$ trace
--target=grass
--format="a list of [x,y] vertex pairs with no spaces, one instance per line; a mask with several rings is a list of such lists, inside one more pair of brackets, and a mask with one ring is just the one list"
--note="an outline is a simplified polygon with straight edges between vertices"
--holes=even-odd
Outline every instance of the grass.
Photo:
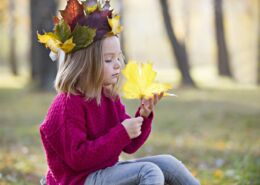
[[[153,132],[148,141],[144,146],[144,149],[134,156],[139,157],[146,155],[151,155],[163,153],[169,153],[184,161],[203,184],[260,184],[260,178],[259,174],[260,168],[260,139],[259,135],[260,127],[260,95],[259,90],[244,90],[203,89],[199,90],[179,90],[175,93],[180,96],[177,98],[167,98],[157,106],[153,128]],[[138,102],[134,105],[127,101],[125,102],[130,106],[129,111],[133,110],[137,106]]]
[[[178,98],[165,97],[157,106],[155,112],[155,118],[153,124],[153,130],[148,140],[142,148],[136,153],[132,155],[122,154],[122,159],[127,159],[166,153],[173,155],[184,162],[194,175],[198,177],[203,185],[256,185],[260,184],[260,135],[260,88],[243,88],[232,86],[235,88],[213,88],[189,89],[179,89],[173,90],[178,96]],[[44,174],[47,168],[44,154],[39,137],[38,128],[43,119],[55,93],[40,92],[29,90],[24,86],[19,86],[27,80],[21,80],[18,84],[17,79],[6,77],[13,84],[17,83],[17,85],[8,86],[6,82],[0,84],[0,154],[0,185],[23,184],[39,184],[39,180]],[[126,105],[128,112],[133,115],[139,103],[138,101],[122,100]]]

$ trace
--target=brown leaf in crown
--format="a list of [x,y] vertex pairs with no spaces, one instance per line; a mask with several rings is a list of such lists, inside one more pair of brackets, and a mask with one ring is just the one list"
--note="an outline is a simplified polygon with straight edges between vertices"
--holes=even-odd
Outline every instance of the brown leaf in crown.
[[51,49],[52,52],[57,53],[58,49],[62,49],[66,53],[74,52],[80,49],[88,47],[90,44],[107,36],[119,34],[122,30],[122,25],[121,27],[119,23],[120,15],[113,14],[113,10],[111,10],[109,1],[108,0],[103,3],[96,0],[89,0],[82,2],[77,1],[79,0],[68,0],[67,4],[65,9],[60,11],[61,18],[54,16],[53,20],[54,24],[54,31],[46,33],[43,35],[38,34],[38,38],[39,42],[45,44],[46,47]]
[[83,17],[84,17],[84,10],[83,5],[78,2],[78,0],[69,0],[66,6],[65,10],[60,10],[60,13],[66,23],[70,26],[71,30],[73,30],[78,20],[79,19]]

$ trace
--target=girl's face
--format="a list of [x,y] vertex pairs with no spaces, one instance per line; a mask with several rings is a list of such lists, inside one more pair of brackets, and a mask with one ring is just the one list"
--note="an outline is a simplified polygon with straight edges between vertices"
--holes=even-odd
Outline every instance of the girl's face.
[[102,55],[104,66],[104,79],[103,84],[104,86],[116,84],[118,80],[121,71],[122,53],[120,46],[120,43],[118,38],[114,36],[112,36],[104,39],[102,47]]

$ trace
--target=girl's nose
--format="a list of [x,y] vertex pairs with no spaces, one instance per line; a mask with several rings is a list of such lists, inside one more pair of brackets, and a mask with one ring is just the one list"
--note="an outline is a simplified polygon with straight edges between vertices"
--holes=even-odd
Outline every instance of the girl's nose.
[[116,58],[114,68],[117,69],[121,67],[121,64],[119,60],[117,59]]

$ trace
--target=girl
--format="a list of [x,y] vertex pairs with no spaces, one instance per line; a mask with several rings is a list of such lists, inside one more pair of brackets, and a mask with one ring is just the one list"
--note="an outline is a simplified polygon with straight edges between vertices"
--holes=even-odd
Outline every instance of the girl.
[[[125,108],[120,99],[117,92],[120,79],[120,72],[123,65],[122,54],[119,41],[117,34],[106,34],[107,32],[111,33],[112,26],[108,23],[100,27],[96,26],[96,34],[92,42],[86,48],[85,46],[76,51],[72,50],[66,54],[65,60],[61,59],[62,50],[58,49],[60,57],[58,71],[55,83],[55,87],[58,93],[53,101],[43,122],[40,127],[40,134],[45,151],[49,169],[46,178],[47,184],[54,185],[58,184],[65,185],[132,185],[136,184],[145,185],[161,185],[165,184],[176,185],[197,185],[199,183],[191,174],[183,164],[171,155],[164,155],[150,156],[138,159],[123,161],[118,161],[120,153],[123,151],[130,154],[136,152],[144,143],[147,139],[151,131],[154,114],[153,111],[154,107],[162,97],[163,93],[154,95],[150,100],[143,99],[141,104],[137,110],[134,118],[132,118],[125,112]],[[107,20],[107,15],[105,19],[97,18],[96,22]],[[104,14],[104,10],[96,10]]]

